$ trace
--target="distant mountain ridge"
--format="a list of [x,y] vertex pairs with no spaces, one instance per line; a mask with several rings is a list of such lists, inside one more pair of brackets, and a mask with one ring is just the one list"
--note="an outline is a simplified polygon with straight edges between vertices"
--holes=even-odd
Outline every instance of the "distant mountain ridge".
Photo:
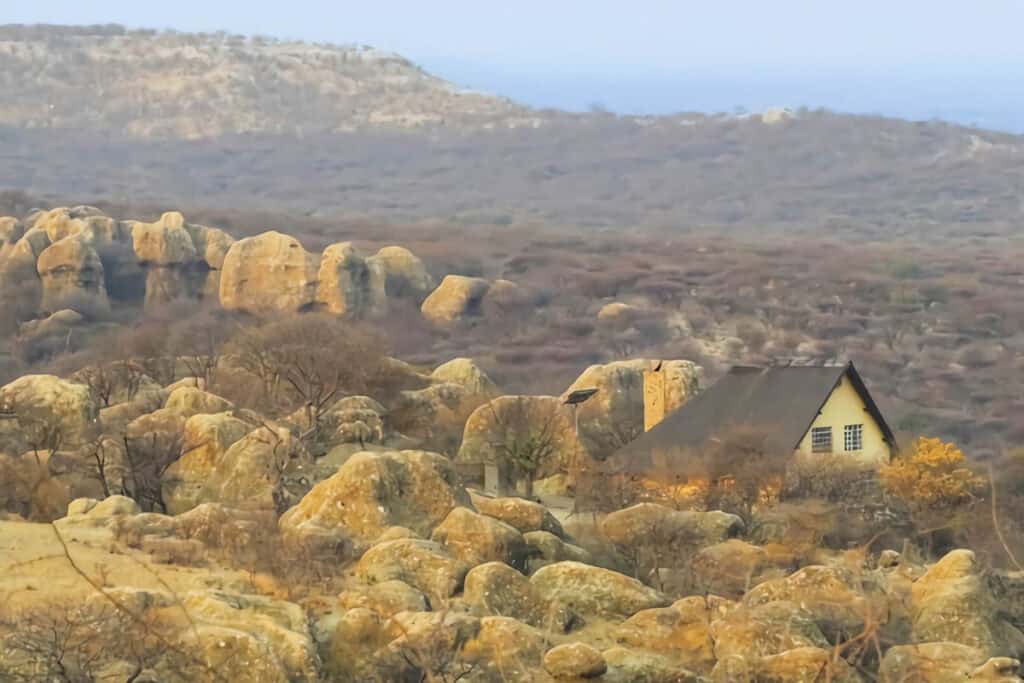
[[105,200],[126,204],[296,211],[337,220],[402,223],[436,222],[485,228],[525,225],[567,229],[659,232],[782,233],[834,238],[1015,237],[1024,221],[1024,137],[943,123],[836,114],[822,109],[772,110],[759,113],[620,116],[596,109],[587,113],[530,109],[503,98],[465,90],[432,76],[401,56],[360,46],[332,46],[215,34],[129,31],[121,27],[0,26],[0,190],[25,192],[55,205],[96,204]]
[[502,98],[462,89],[429,74],[401,56],[365,46],[341,46],[284,41],[261,37],[130,30],[114,25],[84,27],[0,25],[0,84],[6,96],[0,107],[0,124],[29,128],[100,129],[118,131],[134,137],[199,139],[239,133],[299,134],[355,130],[370,126],[406,128],[445,126],[476,128],[534,125],[535,117],[529,110]]

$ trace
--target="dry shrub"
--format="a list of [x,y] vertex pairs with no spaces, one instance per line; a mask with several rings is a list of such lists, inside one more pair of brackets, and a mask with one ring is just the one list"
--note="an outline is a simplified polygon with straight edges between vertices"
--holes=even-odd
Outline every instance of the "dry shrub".
[[863,502],[867,499],[879,499],[881,493],[876,466],[851,461],[849,457],[838,455],[816,455],[812,457],[803,457],[798,455],[787,470],[782,493],[787,498],[816,498],[834,502]]

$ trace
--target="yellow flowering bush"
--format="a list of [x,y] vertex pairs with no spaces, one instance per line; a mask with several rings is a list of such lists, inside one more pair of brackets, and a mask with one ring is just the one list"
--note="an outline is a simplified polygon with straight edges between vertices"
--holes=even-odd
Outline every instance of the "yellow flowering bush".
[[910,453],[883,467],[880,472],[881,482],[887,493],[900,498],[912,507],[921,510],[937,510],[950,508],[970,501],[984,484],[984,480],[976,475],[968,468],[962,451],[953,444],[937,438],[920,437],[914,444]]

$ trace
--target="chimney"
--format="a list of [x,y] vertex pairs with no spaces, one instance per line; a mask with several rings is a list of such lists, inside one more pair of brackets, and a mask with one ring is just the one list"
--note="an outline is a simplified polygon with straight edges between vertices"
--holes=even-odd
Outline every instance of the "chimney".
[[653,369],[643,370],[643,408],[644,432],[649,431],[665,418],[667,401],[666,390],[666,378],[660,360]]

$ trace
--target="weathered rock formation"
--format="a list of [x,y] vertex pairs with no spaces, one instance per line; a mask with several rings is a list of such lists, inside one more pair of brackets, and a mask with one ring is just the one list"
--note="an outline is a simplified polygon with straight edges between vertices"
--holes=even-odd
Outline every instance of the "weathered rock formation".
[[336,533],[361,549],[371,544],[389,527],[402,526],[426,537],[454,508],[470,504],[464,489],[456,483],[456,477],[449,461],[441,455],[422,451],[399,451],[394,452],[361,452],[351,457],[333,476],[318,484],[292,509],[281,518],[280,525],[286,532],[299,534],[320,533]]
[[257,236],[243,239],[232,244],[223,260],[220,282],[220,303],[225,309],[255,312],[294,312],[306,309],[314,303],[316,294],[318,261],[317,257],[307,252],[295,238],[272,231]]
[[421,310],[424,316],[433,323],[448,324],[480,314],[481,304],[491,285],[485,279],[455,275],[447,275],[440,284],[422,303]]
[[387,312],[387,296],[385,287],[387,276],[381,264],[373,259],[364,258],[349,241],[328,246],[321,256],[316,295],[316,302],[328,312],[353,318],[378,317]]
[[99,256],[87,237],[81,234],[73,234],[53,243],[39,254],[37,268],[42,285],[41,309],[45,312],[53,312],[66,308],[74,308],[80,312],[99,313],[110,309],[104,278],[104,268]]
[[388,246],[381,249],[367,260],[380,268],[385,277],[385,290],[388,298],[409,298],[419,306],[436,286],[435,281],[419,258],[408,249],[398,246]]

